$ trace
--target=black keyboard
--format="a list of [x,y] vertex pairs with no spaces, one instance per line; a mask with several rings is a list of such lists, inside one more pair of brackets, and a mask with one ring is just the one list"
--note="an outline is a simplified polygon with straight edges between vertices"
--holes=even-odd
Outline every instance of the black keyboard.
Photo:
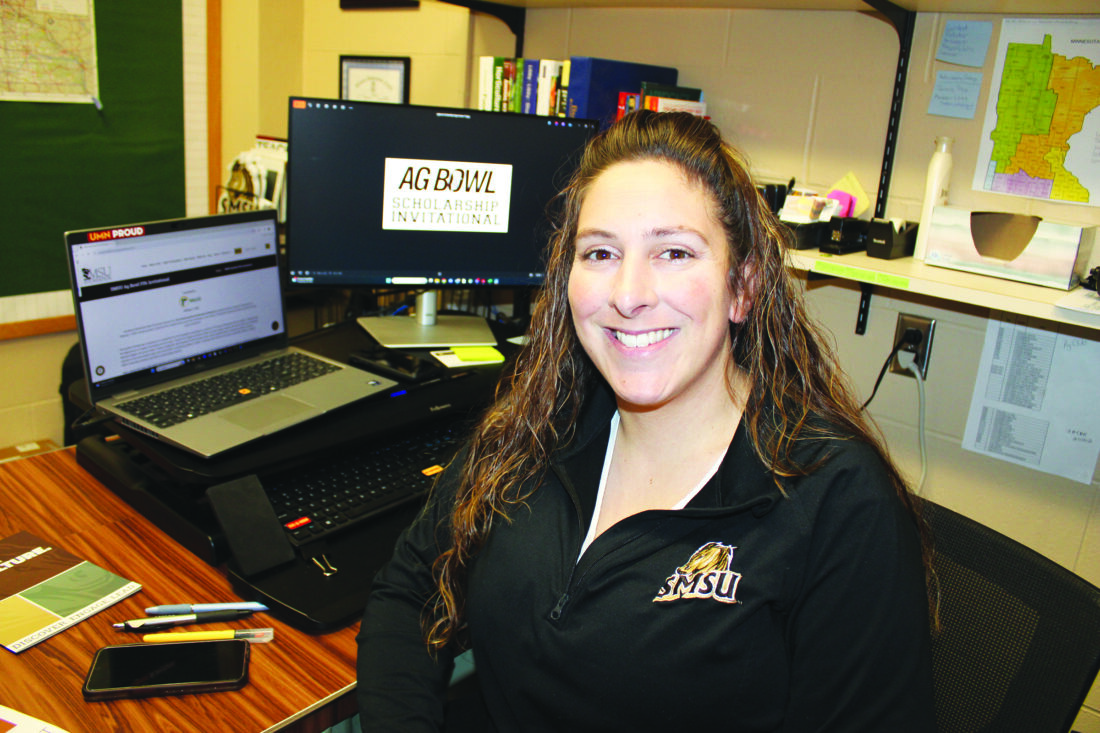
[[436,476],[453,456],[465,435],[464,423],[456,419],[429,425],[404,437],[374,444],[369,448],[336,460],[261,479],[269,500],[292,543],[301,545],[350,528],[381,513],[410,502],[424,499]]
[[307,381],[339,369],[337,365],[297,352],[293,352],[167,390],[118,404],[119,408],[159,427],[164,428]]

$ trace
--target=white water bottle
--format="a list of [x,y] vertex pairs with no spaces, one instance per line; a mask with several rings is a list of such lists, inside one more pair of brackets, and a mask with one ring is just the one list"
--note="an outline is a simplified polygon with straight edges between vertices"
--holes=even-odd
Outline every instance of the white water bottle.
[[952,138],[943,136],[935,138],[935,149],[929,163],[914,254],[915,259],[924,260],[931,227],[932,211],[934,206],[946,204],[952,164]]

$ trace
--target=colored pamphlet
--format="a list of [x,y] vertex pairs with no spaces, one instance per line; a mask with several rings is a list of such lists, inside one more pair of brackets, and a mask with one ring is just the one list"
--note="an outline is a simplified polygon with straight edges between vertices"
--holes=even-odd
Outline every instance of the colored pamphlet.
[[19,532],[0,541],[0,644],[15,652],[20,652],[139,591],[141,586],[80,558],[27,532]]

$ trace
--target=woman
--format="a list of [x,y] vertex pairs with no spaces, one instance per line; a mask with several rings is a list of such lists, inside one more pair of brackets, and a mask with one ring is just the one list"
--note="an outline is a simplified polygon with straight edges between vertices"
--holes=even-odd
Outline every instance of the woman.
[[360,633],[359,698],[364,730],[439,730],[450,663],[456,650],[472,647],[485,704],[494,730],[934,731],[927,608],[916,502],[865,422],[820,334],[810,323],[784,265],[784,233],[758,196],[745,166],[710,123],[688,115],[638,112],[592,141],[564,195],[563,212],[525,349],[497,398],[374,584]]

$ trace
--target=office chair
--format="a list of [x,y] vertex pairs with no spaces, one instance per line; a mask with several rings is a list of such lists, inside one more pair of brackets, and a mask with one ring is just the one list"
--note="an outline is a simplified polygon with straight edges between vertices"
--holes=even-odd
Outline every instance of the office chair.
[[932,648],[937,722],[940,733],[1065,733],[1069,731],[1100,668],[1100,589],[1027,547],[945,507],[926,501],[924,510],[934,537],[935,553],[933,565],[938,578],[940,631],[934,633]]

